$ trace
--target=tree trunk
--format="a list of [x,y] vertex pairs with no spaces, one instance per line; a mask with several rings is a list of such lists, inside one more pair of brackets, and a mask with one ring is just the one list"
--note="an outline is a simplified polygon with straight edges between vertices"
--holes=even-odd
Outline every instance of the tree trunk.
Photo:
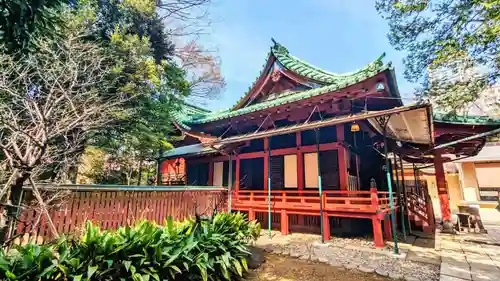
[[[3,242],[9,239],[13,233],[16,226],[17,217],[19,212],[18,211],[19,207],[22,202],[22,188],[26,180],[29,176],[29,174],[23,173],[16,177],[16,178],[13,182],[9,188],[9,196],[10,206],[6,208],[6,213],[7,217],[8,227],[4,228],[0,230],[0,241]],[[4,232],[7,231],[7,233]]]
[[126,185],[129,186],[130,186],[131,178],[131,171],[128,171],[125,173],[126,177]]
[[142,173],[143,160],[140,160],[139,164],[138,177],[137,185],[139,186],[141,185]]

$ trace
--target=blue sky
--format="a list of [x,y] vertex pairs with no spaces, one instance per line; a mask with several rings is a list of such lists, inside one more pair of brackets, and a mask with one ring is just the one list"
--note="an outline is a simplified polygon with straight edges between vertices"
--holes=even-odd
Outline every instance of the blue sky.
[[[325,70],[338,73],[353,71],[374,60],[384,52],[386,52],[385,62],[391,61],[395,67],[399,89],[403,96],[410,98],[414,85],[404,80],[402,60],[405,54],[393,49],[387,40],[388,24],[377,13],[372,0],[275,0],[271,1],[257,0],[214,0],[210,15],[214,21],[210,35],[203,39],[205,45],[217,47],[222,63],[222,73],[226,80],[227,86],[220,99],[207,103],[208,108],[214,110],[230,107],[243,95],[259,73],[264,63],[271,44],[271,37],[288,48],[291,54]],[[405,103],[412,102],[406,99]]]

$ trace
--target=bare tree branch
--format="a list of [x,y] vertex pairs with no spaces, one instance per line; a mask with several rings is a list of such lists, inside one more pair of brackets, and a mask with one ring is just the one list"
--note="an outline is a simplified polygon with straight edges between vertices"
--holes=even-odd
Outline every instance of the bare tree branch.
[[[97,45],[76,40],[71,36],[55,43],[49,40],[41,41],[38,51],[25,55],[0,53],[0,149],[3,155],[4,163],[12,172],[12,176],[7,185],[16,198],[20,200],[19,194],[25,180],[29,180],[33,188],[33,193],[37,198],[42,212],[48,217],[48,205],[34,184],[33,177],[56,168],[63,170],[74,165],[76,155],[83,150],[85,142],[94,131],[100,129],[115,119],[117,109],[130,98],[114,89],[115,75],[112,71],[114,64],[113,60],[105,55],[102,49]],[[51,230],[57,238],[56,230],[51,224]],[[12,202],[12,205],[20,206],[20,202]],[[8,216],[16,213],[11,209]],[[5,189],[0,193],[3,197]]]

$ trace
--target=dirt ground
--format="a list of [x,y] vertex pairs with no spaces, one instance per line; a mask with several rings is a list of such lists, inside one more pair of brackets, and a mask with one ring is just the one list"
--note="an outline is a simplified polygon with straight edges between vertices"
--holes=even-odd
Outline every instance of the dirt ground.
[[335,267],[325,264],[304,261],[289,257],[266,254],[266,261],[261,268],[250,272],[248,277],[245,279],[248,281],[386,281],[391,279],[385,278],[373,273],[369,274],[356,271],[347,270],[342,267]]

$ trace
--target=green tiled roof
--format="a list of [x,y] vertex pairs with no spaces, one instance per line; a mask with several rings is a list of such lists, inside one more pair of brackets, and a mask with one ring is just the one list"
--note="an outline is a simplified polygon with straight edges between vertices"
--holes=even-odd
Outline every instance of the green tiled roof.
[[329,72],[314,66],[295,57],[289,54],[288,49],[279,43],[272,39],[273,43],[274,43],[269,52],[259,74],[252,84],[242,96],[234,105],[233,109],[246,97],[264,71],[265,67],[270,56],[273,55],[281,66],[300,75],[308,78],[322,84],[343,83],[347,79],[353,79],[361,78],[364,72],[376,69],[383,66],[382,58],[385,57],[385,52],[378,58],[364,67],[356,71],[340,74]]
[[440,113],[435,113],[433,116],[434,121],[441,123],[457,124],[476,125],[496,125],[500,126],[500,118],[485,116],[472,115],[464,116],[451,115]]
[[325,71],[301,60],[289,54],[289,50],[277,42],[273,42],[275,46],[271,47],[271,52],[282,66],[300,75],[325,84],[339,83],[343,83],[347,80],[352,79],[363,79],[365,71],[372,71],[378,69],[383,66],[382,60],[385,55],[385,53],[371,63],[360,69],[352,72],[340,74]]
[[[232,108],[213,112],[209,112],[203,109],[186,104],[183,109],[174,114],[177,123],[184,128],[189,130],[191,125],[206,123],[238,116],[285,104],[306,99],[345,88],[374,76],[384,71],[392,68],[390,63],[383,65],[382,58],[386,55],[384,54],[378,58],[373,62],[358,70],[350,73],[339,74],[328,72],[313,66],[293,56],[291,56],[286,48],[273,40],[274,43],[268,56],[274,55],[281,66],[293,72],[317,82],[321,86],[312,89],[290,93],[271,100],[264,101],[237,109]],[[253,86],[253,84],[240,100],[244,99]],[[262,70],[258,77],[262,74]]]
[[174,119],[176,120],[178,125],[186,129],[190,130],[190,128],[186,123],[189,119],[194,118],[200,118],[206,115],[211,113],[211,111],[202,108],[188,103],[187,102],[183,102],[182,108],[178,111],[174,112],[173,115]]

